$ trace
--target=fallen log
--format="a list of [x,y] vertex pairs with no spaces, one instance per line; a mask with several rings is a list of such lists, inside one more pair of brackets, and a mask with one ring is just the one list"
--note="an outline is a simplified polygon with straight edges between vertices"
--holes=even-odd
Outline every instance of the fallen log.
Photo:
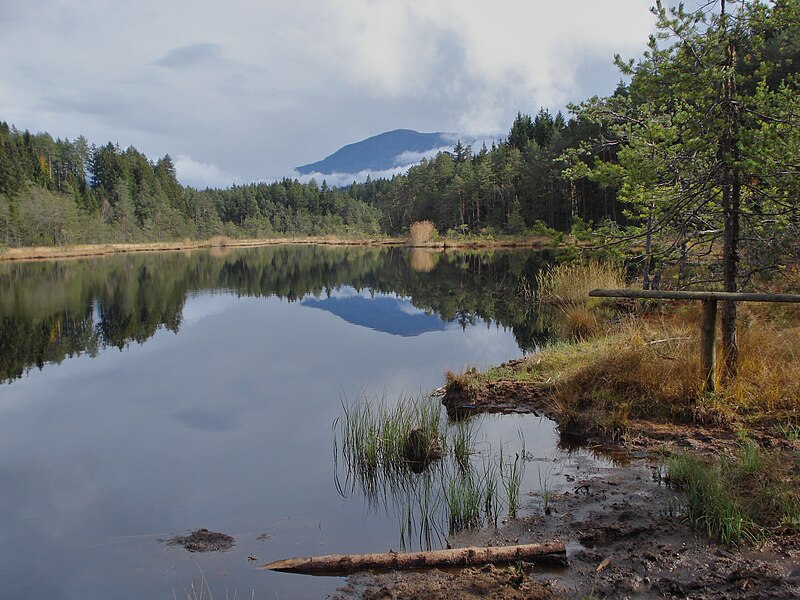
[[261,566],[260,569],[307,574],[343,574],[372,569],[379,570],[400,570],[443,567],[481,566],[490,563],[494,564],[522,562],[560,566],[565,566],[567,562],[564,542],[552,541],[547,543],[496,547],[470,547],[422,552],[400,553],[394,552],[366,554],[329,555],[279,560]]

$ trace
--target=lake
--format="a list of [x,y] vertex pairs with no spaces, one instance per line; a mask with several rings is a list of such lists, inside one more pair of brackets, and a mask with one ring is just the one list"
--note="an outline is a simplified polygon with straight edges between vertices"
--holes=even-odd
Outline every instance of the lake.
[[[443,384],[445,371],[497,364],[535,350],[551,336],[530,302],[529,289],[537,271],[554,259],[548,252],[432,253],[404,249],[334,248],[289,245],[251,249],[120,255],[94,260],[0,264],[0,598],[181,598],[204,578],[215,597],[323,597],[342,585],[342,579],[268,573],[253,567],[290,556],[442,547],[449,532],[445,521],[427,540],[398,522],[398,501],[373,502],[356,486],[342,485],[341,461],[334,460],[334,423],[348,404],[363,398],[391,403],[404,396],[424,397]],[[528,460],[522,490],[538,490],[545,463],[548,477],[562,454],[551,422],[530,416],[481,417],[474,434],[479,448],[505,449]],[[200,528],[233,535],[236,546],[227,552],[192,553],[164,541]]]

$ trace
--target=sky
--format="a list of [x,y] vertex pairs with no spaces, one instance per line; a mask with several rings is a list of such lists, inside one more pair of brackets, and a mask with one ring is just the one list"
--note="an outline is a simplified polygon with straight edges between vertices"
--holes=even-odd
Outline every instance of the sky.
[[518,111],[534,115],[541,107],[562,111],[569,102],[611,93],[620,79],[612,56],[638,57],[655,25],[648,0],[301,0],[291,2],[271,0],[138,0],[132,3],[107,0],[0,0],[0,119],[23,129],[69,139],[82,135],[98,145],[112,142],[137,148],[153,160],[169,153],[183,185],[218,187],[290,176],[295,166],[320,160],[344,145],[396,128],[457,133],[468,139],[505,136]]

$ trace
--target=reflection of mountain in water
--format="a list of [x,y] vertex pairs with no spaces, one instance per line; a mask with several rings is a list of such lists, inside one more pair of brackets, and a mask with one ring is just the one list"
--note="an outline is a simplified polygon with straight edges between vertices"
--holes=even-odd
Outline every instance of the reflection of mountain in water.
[[306,298],[301,302],[305,306],[325,310],[350,323],[393,335],[408,337],[413,337],[426,332],[444,330],[448,325],[438,316],[421,312],[414,308],[410,301],[391,296],[377,296],[369,299],[358,295],[349,297],[333,297],[320,299],[311,297]]
[[[28,370],[84,353],[95,356],[107,348],[123,349],[132,343],[146,343],[160,328],[177,333],[181,327],[186,299],[192,293],[218,293],[249,297],[277,297],[327,310],[350,322],[395,335],[410,336],[457,326],[464,328],[480,322],[512,328],[519,347],[527,352],[541,345],[551,333],[532,304],[523,300],[540,269],[554,260],[552,252],[445,252],[420,267],[404,248],[327,247],[286,245],[233,251],[223,257],[207,252],[118,255],[94,260],[0,264],[0,384],[21,377]],[[334,300],[315,300],[333,291]],[[367,290],[377,298],[372,300],[360,290]]]

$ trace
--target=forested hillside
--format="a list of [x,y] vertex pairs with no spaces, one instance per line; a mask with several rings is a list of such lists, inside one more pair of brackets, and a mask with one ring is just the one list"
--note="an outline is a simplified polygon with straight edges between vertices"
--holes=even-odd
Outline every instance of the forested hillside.
[[0,243],[8,246],[89,242],[203,238],[218,234],[249,237],[293,234],[403,235],[414,221],[431,220],[440,233],[492,235],[583,230],[591,226],[609,240],[644,249],[640,256],[646,283],[656,281],[660,268],[706,254],[727,235],[731,261],[749,260],[752,273],[775,267],[786,254],[797,250],[800,135],[800,79],[800,9],[796,2],[742,2],[726,13],[670,11],[657,3],[658,26],[648,51],[638,62],[617,61],[629,81],[608,98],[594,98],[572,107],[570,119],[542,108],[532,116],[519,112],[503,143],[478,149],[461,144],[413,167],[404,175],[333,189],[324,182],[303,184],[292,180],[202,191],[180,186],[170,156],[153,161],[132,147],[90,145],[87,139],[55,140],[47,133],[30,134],[0,123]]
[[48,133],[21,132],[0,122],[0,243],[8,246],[59,245],[78,243],[128,242],[210,237],[216,235],[251,237],[278,235],[317,235],[321,234],[372,235],[379,233],[379,211],[347,194],[316,183],[302,184],[292,180],[233,187],[225,190],[196,190],[184,187],[177,181],[175,168],[169,154],[154,162],[133,147],[123,150],[112,142],[97,148],[82,137],[72,140],[53,139]]

